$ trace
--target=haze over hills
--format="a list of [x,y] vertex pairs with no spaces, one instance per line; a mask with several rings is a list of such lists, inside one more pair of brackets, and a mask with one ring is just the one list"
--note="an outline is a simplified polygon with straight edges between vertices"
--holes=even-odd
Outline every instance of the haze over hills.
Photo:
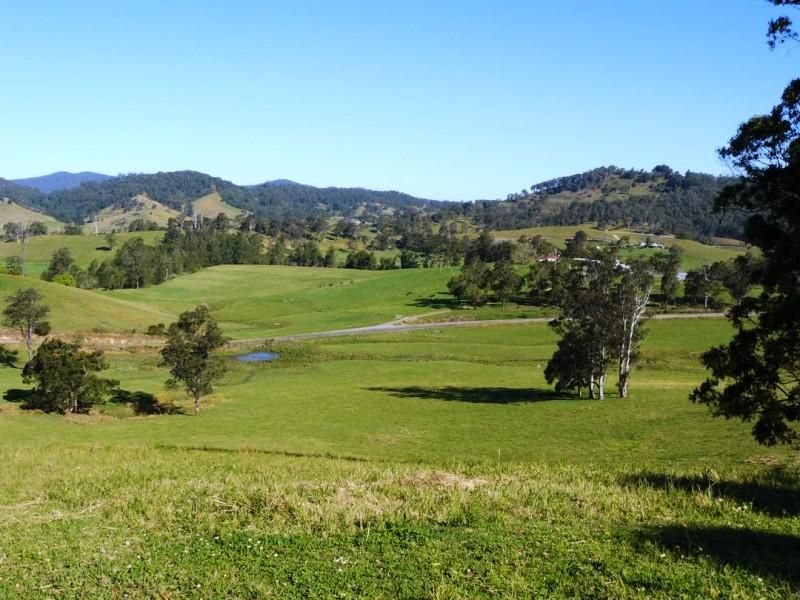
[[77,187],[86,182],[101,182],[112,178],[112,176],[89,171],[74,173],[64,171],[60,171],[46,175],[27,178],[15,179],[11,181],[17,184],[34,188],[43,193],[48,193],[60,190],[72,189]]

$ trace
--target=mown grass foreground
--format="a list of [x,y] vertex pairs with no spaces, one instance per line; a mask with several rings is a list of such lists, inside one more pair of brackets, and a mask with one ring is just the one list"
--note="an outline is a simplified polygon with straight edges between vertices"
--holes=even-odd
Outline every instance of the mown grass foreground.
[[[271,365],[236,365],[199,417],[179,414],[134,418],[125,407],[109,406],[94,415],[73,418],[26,413],[7,401],[0,408],[0,597],[440,597],[790,597],[800,591],[800,513],[796,453],[756,446],[744,424],[715,420],[685,398],[704,373],[695,359],[701,350],[730,336],[725,321],[655,321],[629,399],[575,400],[551,393],[541,374],[555,341],[547,326],[490,327],[323,340],[282,348],[283,360]],[[147,391],[183,403],[182,397],[163,391],[164,374],[153,354],[112,354],[112,373],[126,389]],[[20,387],[17,370],[0,370],[2,388]]]

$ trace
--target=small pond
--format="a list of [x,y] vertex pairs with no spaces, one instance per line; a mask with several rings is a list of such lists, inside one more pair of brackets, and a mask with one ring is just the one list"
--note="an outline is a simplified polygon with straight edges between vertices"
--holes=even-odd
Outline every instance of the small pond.
[[265,351],[260,351],[236,356],[234,360],[241,362],[271,362],[276,360],[280,357],[278,353]]

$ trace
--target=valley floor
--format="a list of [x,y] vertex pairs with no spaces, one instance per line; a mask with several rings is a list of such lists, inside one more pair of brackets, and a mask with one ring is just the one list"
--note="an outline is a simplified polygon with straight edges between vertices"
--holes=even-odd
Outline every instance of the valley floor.
[[[189,416],[183,394],[164,391],[165,374],[152,352],[110,352],[111,375],[128,391],[153,393],[161,403],[174,402],[175,414],[136,416],[130,405],[110,403],[88,416],[67,417],[29,413],[10,400],[0,404],[0,597],[382,597],[386,598],[541,597],[787,597],[800,594],[800,498],[796,452],[757,446],[745,424],[713,419],[686,397],[704,375],[697,354],[731,335],[724,319],[653,321],[629,399],[581,400],[553,393],[541,374],[556,340],[544,323],[473,328],[438,328],[381,335],[322,339],[280,345],[281,360],[273,364],[231,364],[231,370],[198,417]],[[0,369],[1,389],[22,389],[17,369]]]

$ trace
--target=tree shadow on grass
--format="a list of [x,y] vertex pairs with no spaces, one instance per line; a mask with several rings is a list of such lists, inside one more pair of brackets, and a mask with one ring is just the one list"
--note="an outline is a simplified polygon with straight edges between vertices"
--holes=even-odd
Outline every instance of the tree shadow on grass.
[[451,386],[438,388],[434,387],[407,386],[405,387],[371,387],[367,390],[384,392],[398,398],[415,398],[473,403],[496,404],[518,404],[559,400],[572,400],[577,399],[554,391],[535,388],[474,387],[455,387]]
[[[187,414],[181,408],[169,402],[160,401],[156,396],[143,391],[131,391],[116,389],[109,399],[112,403],[129,405],[137,415],[148,415]],[[9,402],[19,403],[23,409],[36,408],[35,398],[36,390],[11,388],[3,394],[3,399]]]
[[699,492],[712,494],[716,498],[730,499],[742,504],[750,504],[755,511],[776,517],[788,516],[792,517],[800,515],[800,485],[796,478],[780,469],[776,469],[766,476],[767,481],[737,481],[723,480],[707,475],[685,476],[674,476],[661,473],[647,472],[625,476],[623,483],[631,485],[646,485],[655,489],[668,490],[677,489],[689,492]]
[[418,298],[407,304],[410,306],[437,309],[448,309],[452,310],[461,308],[465,305],[453,297],[446,298],[434,297],[427,298]]
[[33,398],[35,394],[34,390],[26,389],[10,388],[5,391],[2,398],[8,402],[21,404],[23,409],[31,406]]
[[800,585],[800,538],[792,535],[766,531],[719,526],[656,526],[637,531],[635,535],[636,546],[643,546],[648,543],[654,543],[668,550],[692,557],[707,557],[721,565],[741,568],[757,575],[774,577],[788,583],[795,589]]
[[183,410],[170,402],[166,402],[160,401],[155,395],[141,391],[130,391],[118,389],[114,393],[111,398],[112,402],[120,404],[126,404],[131,406],[137,415],[154,415],[177,414],[185,414]]
[[19,368],[16,365],[19,353],[15,350],[11,350],[0,344],[0,367]]

